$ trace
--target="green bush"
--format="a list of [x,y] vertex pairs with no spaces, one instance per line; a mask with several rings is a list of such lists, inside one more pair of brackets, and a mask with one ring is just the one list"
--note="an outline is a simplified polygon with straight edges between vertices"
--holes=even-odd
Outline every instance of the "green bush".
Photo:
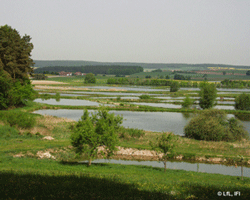
[[34,115],[33,115],[29,113],[19,111],[15,111],[11,110],[12,111],[2,111],[1,113],[2,115],[0,119],[3,121],[7,122],[11,127],[16,126],[20,127],[21,128],[30,128],[34,127],[34,126],[36,122]]
[[248,94],[242,93],[244,94],[240,94],[237,98],[236,96],[235,103],[235,109],[238,110],[250,110],[250,94]]
[[178,81],[173,81],[170,86],[170,92],[177,92],[179,90],[180,86],[180,85]]
[[234,118],[228,119],[226,117],[225,112],[220,110],[214,109],[209,109],[207,110],[203,110],[205,111],[199,113],[194,117],[191,120],[187,126],[186,125],[184,129],[185,135],[186,137],[195,139],[199,140],[214,141],[232,141],[241,140],[244,138],[248,138],[248,133],[240,123],[240,121]]
[[193,100],[188,96],[185,96],[187,97],[183,100],[182,107],[183,108],[191,108],[189,107],[193,104]]
[[119,95],[116,100],[119,101],[121,100],[121,97]]
[[84,83],[96,83],[96,79],[94,74],[90,73],[89,73],[85,76]]
[[142,99],[150,99],[152,97],[149,95],[140,95],[139,98]]
[[211,83],[204,82],[200,84],[200,90],[199,95],[200,97],[199,104],[202,109],[208,109],[213,107],[216,103],[217,92],[216,85]]
[[49,78],[43,74],[34,74],[33,76],[33,80],[45,80]]
[[144,131],[140,129],[128,128],[120,127],[119,132],[119,137],[121,138],[128,139],[132,137],[133,138],[139,138],[144,136],[145,134],[145,132]]
[[10,125],[3,125],[5,126],[0,125],[0,138],[5,139],[18,138],[19,136],[20,138],[19,131],[14,128],[9,126]]

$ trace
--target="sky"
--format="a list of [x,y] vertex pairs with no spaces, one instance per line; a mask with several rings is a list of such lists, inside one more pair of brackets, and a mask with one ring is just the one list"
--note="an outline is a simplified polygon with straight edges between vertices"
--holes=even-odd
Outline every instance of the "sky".
[[21,36],[26,34],[31,36],[34,47],[32,54],[32,59],[37,60],[79,60],[109,62],[132,62],[155,63],[184,63],[195,64],[206,63],[217,64],[250,65],[250,0],[0,0],[0,26],[7,24],[18,31]]

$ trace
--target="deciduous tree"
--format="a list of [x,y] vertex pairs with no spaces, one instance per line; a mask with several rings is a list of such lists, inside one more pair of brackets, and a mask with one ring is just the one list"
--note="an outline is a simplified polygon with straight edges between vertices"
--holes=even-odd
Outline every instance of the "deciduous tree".
[[116,148],[115,147],[118,142],[118,135],[117,131],[119,127],[122,122],[122,117],[112,114],[108,113],[109,112],[102,107],[97,113],[90,116],[87,110],[85,110],[83,115],[74,128],[73,132],[71,135],[71,142],[75,150],[78,155],[84,154],[87,158],[89,167],[91,164],[92,160],[96,158],[98,154],[98,147],[103,146],[106,151],[106,155],[108,158],[112,156]]
[[237,98],[236,96],[235,103],[235,109],[238,110],[250,110],[250,95],[245,93],[240,94]]
[[216,103],[217,92],[216,85],[212,83],[202,82],[204,83],[200,84],[200,94],[199,92],[200,97],[199,104],[202,109],[205,109],[212,108]]
[[150,142],[152,149],[157,150],[158,150],[163,153],[163,155],[161,159],[163,161],[164,165],[164,172],[166,172],[166,167],[167,169],[166,163],[168,158],[168,154],[173,152],[177,139],[178,140],[177,136],[176,136],[172,133],[162,133],[162,135],[161,135],[157,138],[157,142],[155,144],[152,142]]
[[87,83],[96,83],[96,79],[94,74],[90,73],[88,73],[85,77],[85,78],[84,82]]

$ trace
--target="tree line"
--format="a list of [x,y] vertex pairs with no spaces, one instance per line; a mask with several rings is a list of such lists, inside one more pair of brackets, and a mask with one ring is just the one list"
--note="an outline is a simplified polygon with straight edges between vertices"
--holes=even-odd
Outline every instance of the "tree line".
[[[167,79],[141,79],[137,78],[131,79],[123,77],[124,78],[108,78],[107,80],[107,84],[124,84],[133,85],[158,86],[171,86],[173,82],[179,82],[181,88],[182,87],[195,87],[195,88],[199,87],[200,82],[192,81],[186,81],[180,80],[182,81]],[[215,85],[218,87],[220,87],[220,83],[219,83]]]
[[101,65],[97,65],[95,66],[77,66],[79,67],[71,66],[66,66],[68,67],[62,66],[54,66],[38,68],[33,71],[36,73],[42,73],[46,72],[50,73],[54,72],[54,73],[62,71],[75,72],[89,73],[98,74],[104,74],[123,75],[130,75],[136,73],[143,72],[143,68],[139,66],[123,66],[115,65],[111,66]]

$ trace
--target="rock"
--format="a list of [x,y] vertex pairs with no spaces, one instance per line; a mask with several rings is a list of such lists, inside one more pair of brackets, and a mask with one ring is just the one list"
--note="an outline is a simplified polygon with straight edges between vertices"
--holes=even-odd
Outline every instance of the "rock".
[[50,136],[46,136],[42,139],[49,140],[54,140],[54,138]]
[[49,151],[44,152],[40,151],[38,151],[36,155],[39,157],[37,158],[43,159],[44,158],[48,158],[55,159],[55,157],[51,155]]

